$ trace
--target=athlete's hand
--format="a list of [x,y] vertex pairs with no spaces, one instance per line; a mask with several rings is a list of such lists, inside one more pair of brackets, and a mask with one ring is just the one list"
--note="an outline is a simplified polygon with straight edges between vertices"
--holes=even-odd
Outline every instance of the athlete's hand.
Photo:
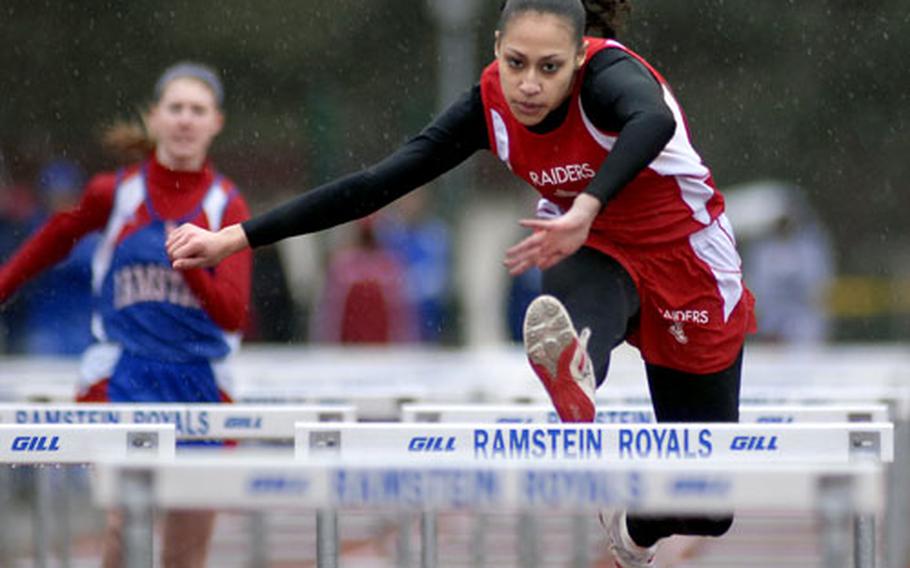
[[212,232],[191,224],[185,224],[169,232],[166,244],[166,249],[174,269],[181,270],[203,267],[212,267],[228,256],[237,252],[249,246],[246,236],[241,225],[232,225],[224,228],[217,232]]
[[521,226],[533,229],[533,233],[514,246],[507,250],[504,264],[511,275],[518,275],[535,266],[543,270],[548,269],[578,250],[587,239],[590,227],[603,205],[597,198],[584,193],[577,196],[570,210],[560,217],[553,219],[528,219],[520,221]]

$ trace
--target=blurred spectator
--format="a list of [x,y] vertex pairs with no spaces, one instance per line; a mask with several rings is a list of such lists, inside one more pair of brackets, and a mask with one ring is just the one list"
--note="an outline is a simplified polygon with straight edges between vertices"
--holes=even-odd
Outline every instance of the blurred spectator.
[[249,321],[244,331],[244,341],[251,342],[289,343],[298,339],[296,307],[289,289],[285,268],[280,254],[275,246],[261,250],[253,259],[253,280]]
[[384,344],[416,341],[418,337],[416,326],[416,309],[406,296],[406,269],[395,255],[382,248],[377,240],[375,217],[367,217],[354,224],[353,243],[330,254],[325,282],[321,300],[317,305],[311,335],[314,341],[351,344]]
[[743,242],[744,276],[757,299],[758,339],[795,345],[812,345],[828,340],[830,324],[826,308],[827,294],[834,270],[833,251],[827,232],[800,188],[784,182],[762,181],[732,188],[727,192],[729,214]]
[[428,204],[428,193],[425,189],[410,193],[396,202],[391,214],[379,218],[376,224],[377,238],[386,250],[397,256],[403,267],[405,275],[405,291],[408,301],[415,307],[417,314],[417,329],[419,340],[423,342],[440,342],[444,330],[452,328],[447,321],[451,319],[452,305],[452,292],[450,284],[452,279],[451,240],[450,231],[444,220],[432,214]]
[[[24,352],[35,355],[80,355],[92,341],[90,326],[92,305],[91,266],[93,252],[100,239],[100,232],[93,232],[82,238],[66,259],[53,267],[23,290],[25,309]],[[71,209],[78,203],[85,180],[85,173],[79,165],[67,159],[50,160],[41,170],[36,183],[41,206],[29,221],[30,234],[41,227],[53,214]]]
[[[33,219],[38,208],[37,199],[31,186],[15,182],[9,174],[4,157],[0,153],[0,258],[8,258],[27,237],[33,225]],[[24,330],[26,323],[26,306],[22,297],[18,297],[0,307],[0,351],[8,353],[22,352],[24,343]]]
[[512,278],[509,287],[506,307],[510,340],[520,344],[523,340],[523,324],[526,311],[532,301],[541,294],[542,284],[542,273],[538,268],[533,268]]
[[285,285],[292,303],[288,311],[293,320],[289,324],[293,332],[292,342],[309,341],[313,326],[312,322],[323,286],[325,278],[324,255],[326,235],[306,235],[276,243],[277,260],[282,267],[285,278]]

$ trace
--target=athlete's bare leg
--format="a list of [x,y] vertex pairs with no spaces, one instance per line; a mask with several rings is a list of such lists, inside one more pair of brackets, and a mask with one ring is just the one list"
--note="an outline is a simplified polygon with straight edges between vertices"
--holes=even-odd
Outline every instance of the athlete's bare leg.
[[[163,525],[161,564],[165,568],[205,568],[215,519],[215,511],[196,510],[194,511],[170,511],[164,514]],[[102,566],[104,568],[121,568],[124,564],[122,556],[123,552],[123,531],[124,521],[122,513],[118,511],[108,513],[108,521],[105,533]]]
[[119,568],[123,565],[122,558],[122,543],[123,515],[119,512],[109,512],[107,516],[107,524],[103,544],[103,551],[102,568]]
[[162,563],[163,568],[205,568],[208,553],[215,520],[215,512],[207,510],[194,510],[192,511],[168,511],[164,516],[163,530]]

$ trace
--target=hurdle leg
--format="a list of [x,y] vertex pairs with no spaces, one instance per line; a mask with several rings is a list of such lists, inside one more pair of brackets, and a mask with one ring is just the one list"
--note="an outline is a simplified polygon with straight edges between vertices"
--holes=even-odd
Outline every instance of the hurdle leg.
[[571,566],[575,568],[587,568],[591,565],[589,552],[590,546],[590,514],[577,514],[572,516],[571,523],[573,550]]
[[884,541],[884,564],[886,568],[905,568],[910,562],[905,532],[910,518],[908,511],[910,507],[910,452],[905,451],[910,445],[910,421],[904,416],[903,405],[893,400],[889,405],[891,415],[894,419],[894,447],[900,450],[895,452],[895,461],[886,471],[888,488],[886,493],[891,496],[885,512],[884,524],[882,528]]
[[256,511],[249,514],[248,522],[250,537],[249,565],[253,568],[267,568],[269,564],[267,536],[266,521],[266,515],[262,512]]
[[876,523],[874,515],[856,515],[854,519],[854,564],[856,568],[875,568],[876,564]]
[[425,511],[421,513],[420,523],[421,527],[421,568],[436,568],[438,561],[438,546],[437,533],[438,517],[435,512]]
[[57,539],[57,546],[59,561],[59,568],[70,568],[71,544],[72,537],[71,510],[75,471],[72,466],[65,466],[57,472],[57,481],[60,487],[60,497],[58,501],[59,505],[56,515],[58,528]]
[[35,568],[46,568],[48,564],[49,536],[48,528],[51,516],[51,493],[50,472],[48,468],[42,465],[36,465],[31,469],[34,485],[33,534],[33,559]]
[[838,476],[832,476],[821,479],[819,491],[819,508],[823,565],[827,568],[851,568],[851,523],[852,513],[851,484],[849,478]]
[[470,544],[472,548],[472,565],[476,568],[481,568],[486,566],[487,532],[490,524],[490,517],[484,513],[478,513],[475,517],[475,521],[472,528]]
[[397,523],[399,528],[396,540],[397,567],[401,568],[411,568],[414,566],[413,559],[413,547],[411,531],[413,518],[410,512],[405,511],[397,514]]
[[317,568],[338,568],[339,564],[339,549],[338,516],[337,511],[321,509],[317,511]]
[[519,513],[517,530],[518,534],[517,543],[519,548],[518,553],[519,562],[522,567],[531,568],[538,568],[540,565],[539,534],[537,521],[534,515],[528,512]]
[[135,470],[127,469],[121,472],[120,487],[124,519],[123,532],[123,551],[124,567],[129,568],[147,568],[153,565],[154,555],[153,551],[154,531],[152,488],[152,472],[147,470]]

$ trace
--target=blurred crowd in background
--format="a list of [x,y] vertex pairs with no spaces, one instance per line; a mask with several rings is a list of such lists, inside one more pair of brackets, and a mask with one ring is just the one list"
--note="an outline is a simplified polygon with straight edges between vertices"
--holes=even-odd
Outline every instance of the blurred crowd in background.
[[[239,184],[255,213],[323,181],[372,163],[420,128],[446,101],[435,94],[468,88],[492,56],[492,31],[500,3],[475,0],[340,0],[336,2],[216,2],[212,0],[93,4],[8,0],[0,26],[0,262],[50,214],[74,204],[89,173],[117,166],[96,141],[98,126],[131,114],[163,66],[178,59],[198,59],[218,67],[226,82],[227,128],[214,149],[215,162]],[[755,340],[806,346],[832,341],[906,340],[910,335],[910,227],[906,223],[907,85],[894,79],[907,71],[906,8],[900,1],[799,3],[782,0],[746,4],[707,1],[641,0],[622,39],[667,73],[699,136],[695,142],[717,176],[741,243],[747,282],[757,296],[760,332]],[[320,235],[293,239],[255,253],[253,313],[246,331],[247,341],[487,345],[519,340],[522,311],[537,291],[539,273],[512,279],[498,266],[505,249],[522,236],[516,220],[533,212],[534,194],[510,179],[492,160],[481,156],[444,181],[435,183],[375,216]],[[0,352],[75,355],[88,343],[90,259],[94,238],[88,237],[62,265],[27,287],[0,314]]]

